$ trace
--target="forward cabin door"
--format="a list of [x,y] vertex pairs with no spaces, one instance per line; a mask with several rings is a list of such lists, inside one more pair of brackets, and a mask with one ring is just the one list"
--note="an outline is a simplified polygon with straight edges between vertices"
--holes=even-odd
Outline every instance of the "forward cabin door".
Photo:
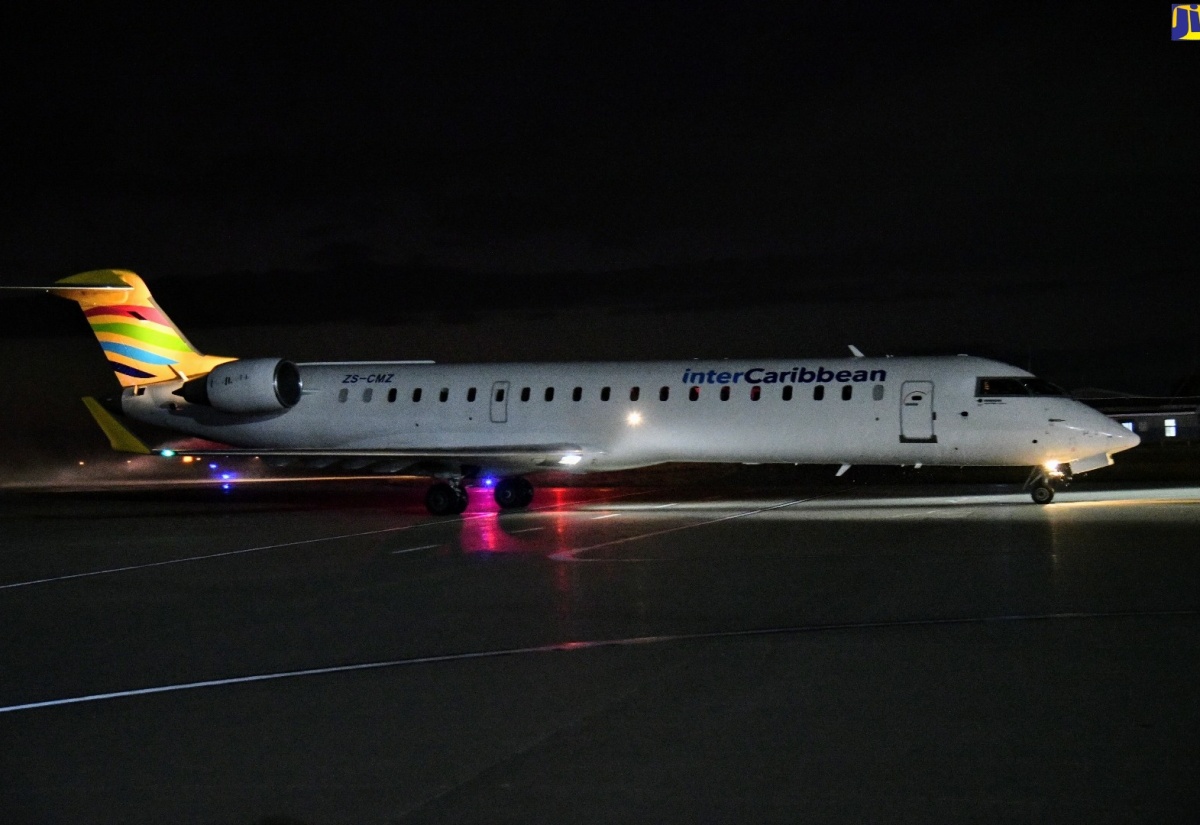
[[507,412],[509,389],[509,382],[505,381],[498,381],[493,383],[491,391],[490,406],[490,420],[494,423],[507,423]]
[[902,384],[900,417],[901,421],[900,441],[904,443],[936,443],[937,439],[934,429],[935,412],[933,406],[934,383],[928,381],[909,381]]

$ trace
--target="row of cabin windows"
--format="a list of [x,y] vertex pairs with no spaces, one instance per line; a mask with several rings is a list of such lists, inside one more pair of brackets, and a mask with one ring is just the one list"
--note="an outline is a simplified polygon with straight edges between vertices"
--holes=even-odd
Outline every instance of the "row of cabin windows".
[[[818,401],[825,399],[826,386],[819,384],[813,387],[812,399]],[[840,392],[842,400],[852,400],[854,387],[850,384],[843,384]],[[881,401],[884,397],[884,385],[877,384],[872,387],[872,400]],[[793,400],[794,386],[789,384],[782,387],[781,400],[788,401]],[[688,390],[688,400],[698,401],[702,393],[700,386],[692,385]],[[749,398],[753,401],[762,399],[762,385],[751,385]],[[720,388],[719,397],[723,402],[731,399],[731,386],[725,385]],[[531,400],[531,387],[523,387],[518,395],[523,403]],[[658,395],[660,401],[667,401],[670,396],[670,386],[661,386]],[[477,389],[471,386],[466,393],[466,402],[475,403],[477,396]],[[607,403],[611,398],[611,386],[601,388],[600,400]],[[641,388],[634,386],[629,391],[629,401],[639,401]],[[438,402],[448,402],[450,393],[449,388],[441,388],[438,394]],[[583,388],[578,386],[573,389],[571,396],[574,402],[582,401]],[[411,395],[412,402],[417,403],[422,400],[423,388],[414,388]],[[555,387],[546,387],[543,396],[546,402],[554,401]],[[398,397],[398,389],[390,388],[387,393],[388,403],[395,403]],[[365,388],[362,393],[362,402],[370,402],[373,397],[373,388]],[[350,390],[343,387],[338,394],[338,402],[347,402]],[[504,389],[497,389],[495,401],[499,403],[504,402]]]

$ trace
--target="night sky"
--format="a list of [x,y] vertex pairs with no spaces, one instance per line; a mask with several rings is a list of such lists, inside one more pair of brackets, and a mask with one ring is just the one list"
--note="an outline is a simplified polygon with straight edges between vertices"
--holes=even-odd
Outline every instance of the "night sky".
[[[490,10],[442,4],[301,11],[298,5],[250,4],[232,11],[92,12],[4,22],[0,142],[0,284],[39,284],[92,268],[137,270],[188,334],[214,353],[247,346],[285,357],[576,358],[842,354],[851,342],[872,353],[969,352],[1006,358],[1065,384],[1165,393],[1199,368],[1195,226],[1200,185],[1195,139],[1200,133],[1200,44],[1170,42],[1169,4],[1047,4],[1013,13],[995,4],[926,5],[863,3],[750,7],[746,4],[503,4]],[[6,415],[53,352],[89,353],[87,380],[63,396],[111,390],[83,323],[47,297],[0,302]]]

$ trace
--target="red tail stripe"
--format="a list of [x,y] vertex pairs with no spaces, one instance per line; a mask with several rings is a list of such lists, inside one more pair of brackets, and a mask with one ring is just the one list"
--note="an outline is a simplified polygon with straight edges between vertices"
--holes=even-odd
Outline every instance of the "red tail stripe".
[[85,310],[85,315],[89,317],[101,315],[119,315],[137,319],[139,318],[169,327],[173,326],[167,316],[159,310],[152,307],[128,305],[111,305],[95,307]]

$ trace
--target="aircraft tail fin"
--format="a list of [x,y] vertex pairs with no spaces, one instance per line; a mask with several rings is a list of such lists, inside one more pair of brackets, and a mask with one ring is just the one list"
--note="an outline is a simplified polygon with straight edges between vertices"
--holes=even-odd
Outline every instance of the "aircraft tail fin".
[[106,269],[90,271],[59,280],[47,291],[79,304],[121,385],[128,387],[174,380],[185,380],[208,372],[218,365],[236,359],[202,354],[194,347],[158,305],[140,277],[130,271]]

